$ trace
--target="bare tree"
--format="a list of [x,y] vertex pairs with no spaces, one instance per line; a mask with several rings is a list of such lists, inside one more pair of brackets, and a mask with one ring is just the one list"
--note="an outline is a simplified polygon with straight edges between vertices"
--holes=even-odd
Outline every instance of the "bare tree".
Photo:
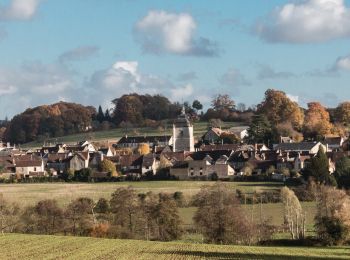
[[211,186],[203,186],[195,199],[195,203],[198,207],[197,211],[194,216],[194,221],[197,227],[202,233],[206,242],[225,244],[235,243],[240,244],[251,244],[256,242],[256,237],[253,233],[255,232],[254,227],[255,226],[245,215],[235,195],[235,192],[232,190],[225,184],[219,182]]
[[326,244],[331,245],[340,245],[344,243],[350,239],[350,198],[344,190],[339,190],[333,187],[325,186],[319,186],[316,198],[317,208],[317,213],[315,219],[315,226],[318,237],[320,239]]
[[292,239],[297,239],[304,238],[305,234],[305,216],[303,212],[303,210],[299,201],[297,197],[294,193],[293,191],[286,187],[285,187],[281,189],[281,197],[284,207],[284,220],[286,225],[287,225],[292,237]]

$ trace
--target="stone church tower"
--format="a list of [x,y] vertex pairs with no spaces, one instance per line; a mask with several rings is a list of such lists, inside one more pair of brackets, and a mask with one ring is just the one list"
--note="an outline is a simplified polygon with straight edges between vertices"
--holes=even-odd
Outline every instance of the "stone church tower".
[[173,128],[173,150],[174,152],[183,151],[194,151],[194,143],[193,130],[193,126],[186,115],[184,106],[181,113],[181,115],[174,121]]

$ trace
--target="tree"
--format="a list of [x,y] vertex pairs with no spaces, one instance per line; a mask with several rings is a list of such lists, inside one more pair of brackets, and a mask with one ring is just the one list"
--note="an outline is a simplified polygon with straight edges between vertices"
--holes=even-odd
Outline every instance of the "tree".
[[96,213],[100,213],[104,214],[108,212],[109,212],[110,208],[109,206],[109,202],[104,198],[100,198],[96,204],[94,210]]
[[340,123],[347,126],[350,124],[350,102],[344,102],[339,104],[335,111],[335,120]]
[[192,104],[193,109],[195,109],[198,113],[198,111],[203,109],[203,105],[201,104],[199,100],[194,100]]
[[238,103],[237,105],[237,109],[239,112],[243,112],[246,111],[246,105],[243,103]]
[[307,179],[311,177],[315,179],[315,181],[326,184],[333,184],[333,181],[331,176],[329,172],[329,161],[324,151],[323,146],[320,146],[318,152],[316,156],[311,158],[309,163],[307,165],[304,170],[304,177]]
[[281,91],[269,89],[265,93],[265,97],[262,103],[258,104],[258,113],[264,114],[273,125],[275,125],[286,122],[290,122],[294,129],[301,129],[304,121],[304,115],[302,110],[296,102],[291,101],[285,93]]
[[76,171],[75,170],[74,176],[74,180],[77,181],[83,182],[87,182],[89,181],[92,174],[92,169],[90,168],[83,168],[83,169]]
[[306,136],[312,138],[320,139],[326,135],[332,134],[332,130],[333,126],[330,122],[330,118],[329,114],[325,108],[318,102],[310,102],[312,103],[308,103],[308,110],[306,111],[304,129],[304,136]]
[[112,101],[115,105],[114,111],[113,114],[114,122],[119,125],[122,122],[129,122],[132,124],[142,124],[144,118],[143,117],[143,105],[138,95],[136,94],[132,94],[128,95],[124,95],[121,97]]
[[220,138],[224,144],[236,144],[240,142],[240,139],[236,134],[228,132],[223,132],[220,136]]
[[101,123],[105,120],[105,116],[104,114],[101,106],[98,107],[98,112],[96,116],[96,120],[100,122]]
[[299,142],[303,141],[303,134],[295,130],[290,122],[284,122],[286,123],[277,124],[275,128],[277,136],[276,135],[276,139],[278,139],[281,137],[291,137],[295,142]]
[[338,190],[332,187],[320,186],[318,189],[316,203],[317,201],[317,212],[315,218],[315,227],[317,234],[318,238],[324,243],[328,245],[340,245],[346,243],[350,238],[350,199],[348,195],[342,190]]
[[21,217],[21,221],[23,225],[23,231],[26,233],[45,234],[49,234],[51,235],[62,232],[63,228],[63,211],[58,205],[57,200],[41,200],[33,207],[27,207]]
[[227,111],[232,111],[235,107],[235,102],[226,94],[218,94],[212,99],[211,104],[214,110],[218,111],[229,110]]
[[227,185],[219,182],[211,186],[203,186],[200,191],[196,196],[195,203],[198,207],[193,218],[196,226],[202,233],[206,242],[212,243],[229,244],[234,243],[245,244],[249,244],[253,242],[254,238],[252,227],[253,227],[252,223],[245,217],[243,212],[233,190],[229,189]]
[[150,146],[146,143],[143,143],[139,144],[139,145],[137,149],[137,153],[141,155],[146,155],[150,153]]
[[111,174],[111,176],[116,176],[118,175],[115,164],[111,161],[107,159],[105,159],[99,163],[98,169],[102,172],[106,172]]
[[20,207],[16,204],[11,204],[7,201],[4,198],[2,194],[0,194],[0,231],[2,234],[7,233],[13,232],[18,225],[19,219]]
[[85,236],[89,235],[93,228],[94,222],[95,222],[94,213],[93,208],[94,210],[94,203],[92,199],[86,197],[82,197],[72,201],[67,207],[64,215],[65,215],[66,222],[65,227],[65,231],[73,235]]
[[116,236],[122,238],[131,238],[135,236],[135,232],[138,225],[138,220],[141,218],[139,208],[139,203],[138,198],[134,189],[130,187],[125,188],[119,188],[113,193],[109,203],[110,204],[111,218],[111,224],[116,230]]
[[305,216],[304,214],[300,203],[293,191],[286,187],[281,188],[281,198],[283,203],[284,209],[284,221],[285,223],[288,227],[292,237],[292,239],[299,239],[304,238],[305,234]]
[[350,186],[350,158],[348,157],[343,157],[337,161],[336,164],[336,170],[334,174],[334,175],[339,186],[339,187],[343,188],[349,188]]
[[[161,193],[158,196],[158,200],[152,199],[148,200],[148,203],[143,202],[143,214],[148,220],[146,224],[146,232],[151,235],[153,239],[164,241],[167,241],[179,239],[182,233],[181,222],[177,206],[175,201],[170,195]],[[148,193],[148,197],[153,195],[149,194]]]
[[266,116],[262,114],[258,114],[254,116],[253,117],[252,121],[249,126],[248,131],[248,135],[246,139],[247,142],[252,144],[257,143],[262,143],[269,144],[272,140],[272,128]]

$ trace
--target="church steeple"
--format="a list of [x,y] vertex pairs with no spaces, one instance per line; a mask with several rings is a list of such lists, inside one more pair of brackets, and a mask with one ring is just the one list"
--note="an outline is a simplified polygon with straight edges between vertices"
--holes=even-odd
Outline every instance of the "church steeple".
[[179,151],[194,151],[194,143],[193,130],[193,126],[189,119],[188,118],[185,111],[185,106],[183,106],[181,112],[181,113],[178,117],[174,122],[173,127],[173,150],[174,152]]

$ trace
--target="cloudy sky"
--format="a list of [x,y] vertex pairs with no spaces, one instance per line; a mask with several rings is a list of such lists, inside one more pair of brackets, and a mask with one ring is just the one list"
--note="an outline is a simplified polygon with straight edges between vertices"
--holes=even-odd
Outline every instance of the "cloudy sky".
[[282,90],[304,107],[308,101],[319,100],[325,105],[334,106],[342,101],[350,99],[350,0],[233,0],[210,1],[152,0],[146,1],[134,0],[0,0],[0,119],[20,112],[27,108],[62,100],[107,107],[112,99],[126,93],[160,93],[175,101],[191,101],[196,98],[208,105],[214,94],[229,93],[237,103],[242,102],[250,105],[260,102],[266,89],[273,88]]

